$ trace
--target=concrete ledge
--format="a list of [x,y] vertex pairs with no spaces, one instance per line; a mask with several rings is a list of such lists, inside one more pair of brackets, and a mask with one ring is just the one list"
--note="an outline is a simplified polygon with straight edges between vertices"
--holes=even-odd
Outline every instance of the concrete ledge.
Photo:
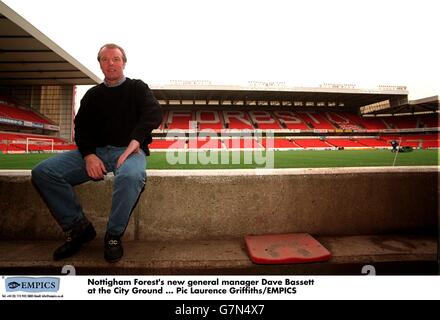
[[[257,234],[295,232],[305,232],[321,236],[331,236],[379,234],[409,232],[421,232],[437,234],[439,191],[438,187],[439,167],[412,167],[301,169],[251,170],[208,170],[148,171],[148,180],[146,190],[142,195],[125,234],[125,240],[169,241],[239,238],[247,234]],[[41,240],[60,239],[62,235],[54,220],[31,183],[29,170],[17,171],[0,171],[0,239],[29,240],[37,239]],[[87,216],[94,224],[100,236],[104,235],[110,204],[113,178],[110,174],[103,181],[86,183],[75,188]]]
[[60,243],[56,241],[0,241],[0,274],[61,274],[62,267],[68,264],[74,266],[78,275],[95,274],[140,274],[145,275],[154,274],[278,274],[298,275],[303,274],[318,275],[349,274],[360,275],[363,265],[373,265],[378,275],[390,274],[394,275],[417,274],[422,275],[437,274],[438,265],[436,259],[437,245],[435,237],[390,235],[382,236],[318,237],[318,240],[332,252],[332,258],[326,262],[299,264],[273,265],[258,265],[251,262],[246,251],[243,239],[215,240],[198,240],[173,242],[141,241],[128,241],[124,243],[125,252],[124,259],[115,264],[108,264],[103,258],[103,243],[97,239],[84,246],[78,254],[71,258],[56,262],[52,260],[52,252]]

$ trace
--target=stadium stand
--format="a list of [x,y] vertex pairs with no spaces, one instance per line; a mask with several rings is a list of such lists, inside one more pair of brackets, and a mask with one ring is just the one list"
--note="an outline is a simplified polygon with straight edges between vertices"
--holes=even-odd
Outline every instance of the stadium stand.
[[283,128],[295,130],[309,130],[310,128],[298,115],[292,112],[288,111],[274,111],[273,113],[276,118]]
[[334,149],[334,145],[330,144],[325,140],[324,139],[322,140],[317,138],[297,139],[296,137],[293,141],[298,145],[305,149]]
[[[407,116],[363,117],[353,112],[343,111],[313,111],[261,110],[250,109],[244,110],[210,110],[202,108],[193,110],[165,110],[162,125],[154,132],[165,134],[176,129],[186,133],[190,130],[202,131],[207,130],[218,133],[229,130],[239,131],[273,131],[282,134],[274,140],[273,148],[278,150],[301,149],[366,148],[389,148],[392,140],[400,141],[401,146],[426,149],[439,148],[439,127],[438,114],[426,114]],[[54,151],[73,150],[75,146],[64,139],[42,134],[37,131],[33,134],[28,132],[24,134],[18,127],[13,127],[13,132],[5,132],[1,135],[0,151],[4,153],[17,153],[26,151],[26,138],[54,139]],[[199,139],[195,141],[191,141],[165,140],[156,134],[150,148],[154,151],[162,151],[170,148],[182,150],[207,149],[244,148],[245,142],[239,140],[212,140]],[[13,106],[18,102],[12,97],[2,97],[0,107],[0,117],[10,119],[42,124],[54,124],[53,122],[29,109]],[[50,150],[39,143],[29,143],[28,152],[40,152]],[[265,148],[268,142],[264,140],[249,148]],[[359,133],[367,133],[373,136],[359,136]],[[6,123],[1,128],[11,130]],[[406,134],[389,134],[401,131]]]
[[379,138],[356,138],[356,141],[361,144],[367,147],[376,148],[386,148],[390,147],[390,143]]
[[437,140],[433,140],[423,141],[422,144],[422,148],[425,149],[436,149],[440,148],[440,141],[438,138]]
[[345,113],[339,112],[341,113],[331,112],[326,112],[324,113],[331,123],[333,123],[336,128],[339,128],[345,130],[361,130],[362,128],[355,122],[350,120],[350,118],[353,118],[353,115],[349,116],[349,113],[343,112]]
[[[203,108],[192,110],[166,110],[168,116],[158,132],[166,134],[176,129],[187,133],[191,130],[201,131],[208,130],[219,135],[225,132],[245,133],[250,132],[271,132],[276,133],[276,138],[273,143],[273,148],[281,150],[298,149],[346,149],[385,148],[390,149],[392,140],[401,141],[401,146],[406,146],[414,148],[437,148],[439,139],[439,125],[437,113],[415,115],[407,116],[365,117],[350,111],[310,111],[268,110],[245,109],[227,110],[222,109],[208,110]],[[197,142],[192,145],[205,150],[212,144],[212,149],[218,149],[222,147],[214,143]],[[151,144],[151,150],[165,150],[162,142]],[[229,149],[232,142],[226,139],[223,146]],[[266,147],[267,142],[264,138],[261,142],[261,146]],[[196,126],[190,127],[189,121],[195,121]],[[237,143],[237,145],[244,146],[243,142]],[[155,139],[161,139],[159,134]]]
[[277,120],[273,117],[271,113],[267,111],[253,110],[248,112],[249,115],[253,122],[256,129],[265,130],[277,130],[282,128]]
[[297,112],[298,116],[312,129],[316,129],[333,130],[337,128],[325,117],[326,113],[316,112]]
[[360,144],[359,142],[353,139],[341,138],[332,138],[334,139],[328,138],[327,137],[326,142],[338,148],[351,148],[356,149],[361,148],[365,148],[365,145]]
[[196,110],[195,113],[195,121],[197,121],[198,127],[199,130],[203,130],[207,129],[217,131],[219,131],[224,128],[222,118],[222,113],[219,112],[214,110]]
[[418,118],[413,116],[401,116],[397,117],[392,117],[384,119],[386,122],[389,128],[394,129],[413,129],[418,128]]
[[422,128],[439,128],[440,126],[440,120],[438,116],[436,117],[431,114],[430,115],[426,114],[424,115],[422,115],[418,116],[419,122],[419,127]]
[[12,119],[19,120],[29,121],[37,123],[48,124],[54,124],[51,121],[36,113],[36,112],[29,109],[25,109],[18,107],[14,107],[4,104],[0,104],[0,116]]
[[195,120],[194,119],[192,111],[184,110],[172,110],[168,112],[168,116],[166,124],[167,129],[177,129],[186,130],[190,129],[190,122]]
[[[73,150],[77,148],[75,144],[68,142],[61,138],[52,136],[41,135],[33,134],[19,133],[1,132],[0,130],[0,152],[5,153],[13,153],[36,152],[64,151],[69,150]],[[53,144],[53,150],[51,149]]]
[[243,139],[235,138],[227,139],[223,141],[223,142],[227,149],[231,150],[244,149],[242,150],[253,149],[259,149],[263,148],[261,144],[256,140],[250,137],[248,138],[241,138]]
[[173,149],[185,149],[185,140],[179,139],[181,140],[176,139],[172,140],[158,139],[153,139],[153,141],[150,145],[149,147],[153,150],[164,151],[168,149],[172,150]]
[[252,124],[250,117],[247,113],[248,112],[237,110],[225,110],[221,113],[223,113],[223,117],[225,122],[225,128],[229,129],[250,130],[254,130],[255,128]]
[[223,147],[222,143],[220,139],[212,139],[208,137],[204,137],[204,138],[193,139],[189,139],[188,142],[188,149],[191,150],[197,149],[200,150],[211,150],[222,149]]
[[297,144],[292,138],[288,139],[280,138],[275,138],[277,139],[273,139],[272,144],[270,147],[269,144],[266,139],[262,139],[260,143],[263,147],[267,149],[271,148],[276,149],[293,149],[291,150],[298,149],[302,149],[302,147]]
[[168,111],[163,111],[163,120],[159,127],[156,131],[162,131],[168,129],[168,121],[167,123],[168,115]]
[[378,131],[379,130],[387,129],[389,128],[385,122],[380,118],[364,117],[351,113],[345,113],[345,116],[349,119],[355,123],[356,123],[361,127],[368,130]]

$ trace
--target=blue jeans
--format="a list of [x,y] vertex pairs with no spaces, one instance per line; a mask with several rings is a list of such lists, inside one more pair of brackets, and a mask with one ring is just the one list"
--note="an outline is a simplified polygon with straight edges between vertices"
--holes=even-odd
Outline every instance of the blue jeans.
[[[86,219],[81,206],[72,187],[93,179],[88,176],[84,160],[78,149],[59,154],[40,163],[32,171],[32,181],[39,190],[53,215],[64,231],[68,230],[78,223]],[[116,169],[117,160],[126,148],[122,147],[107,146],[96,149],[96,154],[103,162],[108,172],[113,172],[115,177],[112,198],[112,204],[106,231],[113,235],[123,235],[132,211],[146,182],[146,157],[144,152],[140,151],[129,156],[120,168]]]

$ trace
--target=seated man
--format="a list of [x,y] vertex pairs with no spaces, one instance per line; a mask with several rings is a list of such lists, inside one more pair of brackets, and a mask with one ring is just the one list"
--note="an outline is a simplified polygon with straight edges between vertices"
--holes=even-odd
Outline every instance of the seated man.
[[67,236],[66,242],[53,253],[54,260],[67,258],[78,252],[82,244],[95,238],[96,234],[95,229],[85,216],[81,206],[74,193],[73,186],[92,180],[101,180],[107,172],[114,172],[114,186],[111,209],[106,230],[104,257],[109,262],[117,262],[123,255],[121,238],[124,233],[132,211],[146,182],[146,155],[148,155],[148,144],[152,142],[151,132],[161,124],[162,114],[160,106],[147,85],[140,80],[125,78],[123,71],[127,60],[124,50],[116,44],[106,44],[98,51],[98,60],[105,77],[104,82],[88,90],[82,99],[80,107],[75,119],[75,141],[79,150],[68,151],[43,161],[32,170],[32,180],[46,202],[51,212]]

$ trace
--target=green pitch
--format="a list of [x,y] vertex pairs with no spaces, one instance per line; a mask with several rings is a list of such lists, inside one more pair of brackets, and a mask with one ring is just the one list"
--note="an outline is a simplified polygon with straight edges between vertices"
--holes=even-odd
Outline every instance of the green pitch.
[[[307,168],[330,167],[354,167],[377,166],[392,166],[396,155],[388,150],[351,150],[325,151],[304,150],[300,151],[273,151],[273,168]],[[149,158],[147,168],[152,169],[246,169],[270,167],[271,155],[264,152],[254,154],[253,152],[225,153],[212,152],[186,153],[179,154],[177,153],[153,152]],[[54,155],[52,154],[0,154],[0,169],[30,169],[41,161]],[[415,150],[411,152],[397,154],[395,166],[416,166],[439,165],[438,150]]]

